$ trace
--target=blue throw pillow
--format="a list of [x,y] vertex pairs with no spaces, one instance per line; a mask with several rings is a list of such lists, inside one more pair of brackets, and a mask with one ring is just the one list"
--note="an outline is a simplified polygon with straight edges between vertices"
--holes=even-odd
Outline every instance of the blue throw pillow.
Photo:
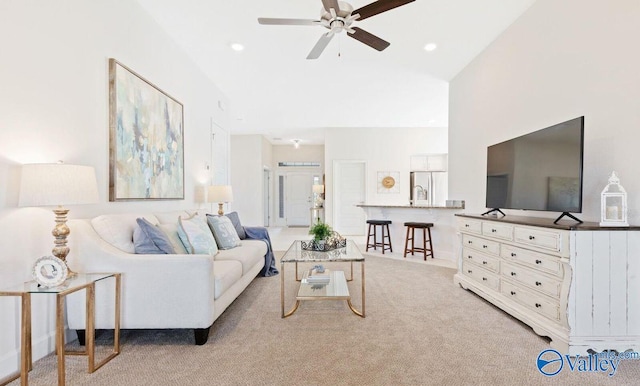
[[229,218],[224,216],[208,216],[207,219],[208,225],[212,232],[218,247],[223,250],[227,249],[231,249],[241,245],[240,243],[240,239],[236,231]]
[[168,237],[163,231],[144,218],[137,218],[138,227],[134,231],[133,237],[135,252],[137,254],[176,254],[175,250]]
[[231,212],[224,215],[229,218],[231,221],[240,239],[243,240],[247,238],[244,228],[241,224],[238,213],[236,212]]

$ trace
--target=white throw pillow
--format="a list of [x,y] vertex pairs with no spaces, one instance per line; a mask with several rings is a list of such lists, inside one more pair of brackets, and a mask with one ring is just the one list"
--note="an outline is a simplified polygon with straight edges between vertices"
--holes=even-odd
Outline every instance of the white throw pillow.
[[218,247],[214,238],[205,221],[201,218],[195,215],[188,218],[182,218],[182,215],[178,219],[178,234],[187,251],[192,254],[206,254],[214,256],[218,253]]
[[234,226],[229,218],[225,216],[207,216],[207,221],[214,236],[217,244],[220,249],[231,249],[241,245],[241,242]]
[[187,254],[188,252],[180,238],[178,232],[178,222],[174,223],[158,224],[158,227],[165,232],[168,237],[170,242],[173,246],[176,254]]

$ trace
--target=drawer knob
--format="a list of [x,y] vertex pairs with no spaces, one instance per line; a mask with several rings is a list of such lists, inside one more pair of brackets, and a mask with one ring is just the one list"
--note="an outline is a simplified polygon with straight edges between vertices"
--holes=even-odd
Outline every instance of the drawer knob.
[[535,262],[536,264],[540,264],[543,262],[540,260],[536,259]]
[[465,224],[465,227],[468,228],[469,228],[469,224]]
[[484,247],[485,249],[489,247],[487,245],[483,245],[483,249]]
[[511,276],[516,276],[516,272],[511,272]]
[[511,295],[514,295],[515,297],[516,293],[515,291],[511,291],[511,293],[510,291]]
[[543,284],[541,282],[537,281],[535,282],[536,286],[540,286]]
[[482,278],[483,281],[487,281],[488,279],[485,277]]
[[472,259],[473,258],[472,255],[468,255],[468,259]]
[[472,270],[470,270],[466,271],[470,274],[472,273]]
[[487,264],[487,261],[483,261],[482,264],[485,265]]
[[472,244],[472,241],[470,240],[469,239],[468,244]]
[[535,236],[531,236],[530,234],[529,239],[530,240],[534,240],[535,238]]
[[496,233],[497,232],[496,229],[492,229],[491,231],[492,233]]
[[540,308],[543,306],[539,303],[535,303],[536,308]]
[[514,254],[512,251],[511,256],[512,257],[516,257],[517,256],[515,252]]

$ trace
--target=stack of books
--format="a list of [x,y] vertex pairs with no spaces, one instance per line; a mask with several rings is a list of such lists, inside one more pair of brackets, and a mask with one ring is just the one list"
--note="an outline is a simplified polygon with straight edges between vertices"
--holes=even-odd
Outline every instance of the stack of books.
[[309,271],[309,273],[306,279],[307,283],[312,284],[327,284],[330,282],[330,278],[329,271],[327,270],[322,271],[324,272],[317,272],[315,268]]

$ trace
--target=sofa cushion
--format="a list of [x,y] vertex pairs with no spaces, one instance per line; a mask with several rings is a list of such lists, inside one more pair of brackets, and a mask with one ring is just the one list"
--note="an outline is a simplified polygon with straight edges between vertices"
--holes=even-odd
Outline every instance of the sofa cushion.
[[218,299],[224,292],[233,286],[238,281],[239,281],[242,275],[242,265],[238,261],[228,260],[222,261],[214,261],[214,299]]
[[138,254],[175,254],[175,250],[166,234],[160,228],[143,218],[136,219],[138,226],[134,231],[133,238],[135,253]]
[[178,217],[178,234],[187,251],[191,254],[206,254],[214,256],[218,253],[218,248],[215,240],[212,234],[204,220],[196,215],[187,218]]
[[242,265],[242,275],[246,274],[249,271],[258,263],[264,262],[264,256],[267,252],[267,244],[261,240],[243,240],[241,248],[237,248],[225,250],[221,250],[215,258],[216,261],[230,260],[239,261]]
[[136,219],[143,217],[153,224],[157,224],[158,221],[153,214],[110,214],[98,216],[92,219],[91,223],[94,229],[99,236],[108,243],[121,250],[128,253],[135,253],[135,247],[133,241],[133,234],[138,225]]
[[161,212],[153,213],[157,219],[159,224],[177,224],[178,220],[178,217],[182,216],[183,217],[188,217],[192,214],[185,210],[178,210],[174,211]]
[[[223,215],[226,217],[228,217],[231,221],[241,241],[247,238],[246,234],[245,229],[242,225],[237,212],[230,212]],[[218,215],[210,214],[206,214],[207,218],[211,216],[212,217],[221,217]]]
[[243,226],[242,225],[237,212],[229,212],[231,213],[226,213],[225,216],[229,218],[231,221],[240,239],[243,240],[247,237]]
[[220,216],[207,216],[207,222],[219,248],[223,250],[235,248],[240,245],[240,239],[231,221],[228,217]]
[[176,254],[188,254],[189,252],[187,251],[178,234],[178,224],[177,219],[174,223],[158,224],[158,226],[167,236],[174,249]]

